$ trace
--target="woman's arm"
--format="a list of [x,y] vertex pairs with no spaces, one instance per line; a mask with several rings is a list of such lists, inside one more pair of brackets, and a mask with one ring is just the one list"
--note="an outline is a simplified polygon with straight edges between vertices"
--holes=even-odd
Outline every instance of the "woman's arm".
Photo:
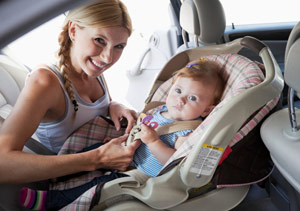
[[[57,118],[57,113],[64,112],[65,105],[62,91],[56,76],[48,71],[39,71],[34,73],[30,76],[17,101],[11,113],[4,122],[0,129],[0,183],[20,183],[36,181],[62,176],[82,171],[88,171],[100,168],[114,168],[124,170],[131,162],[134,151],[138,147],[138,143],[128,147],[124,145],[126,137],[121,137],[113,140],[99,148],[88,152],[69,155],[51,156],[38,155],[34,154],[29,154],[22,151],[26,141],[35,131],[41,121],[49,120]],[[60,99],[61,95],[63,100]]]
[[59,104],[59,93],[62,92],[58,81],[54,75],[48,71],[38,70],[31,74],[19,96],[15,105],[10,114],[4,122],[0,129],[0,182],[9,181],[18,181],[18,177],[23,177],[25,181],[31,178],[39,177],[37,172],[33,172],[40,166],[39,162],[43,162],[43,158],[39,158],[39,156],[23,153],[22,150],[26,141],[35,131],[39,124],[43,119],[47,112],[51,111],[55,106],[55,104]]

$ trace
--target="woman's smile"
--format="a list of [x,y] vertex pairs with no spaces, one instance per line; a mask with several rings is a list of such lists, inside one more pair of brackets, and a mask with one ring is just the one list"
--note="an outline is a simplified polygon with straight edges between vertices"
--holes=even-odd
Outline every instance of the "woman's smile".
[[101,68],[101,69],[105,67],[106,65],[107,64],[100,65],[102,64],[97,63],[95,60],[91,59],[91,62],[97,67]]

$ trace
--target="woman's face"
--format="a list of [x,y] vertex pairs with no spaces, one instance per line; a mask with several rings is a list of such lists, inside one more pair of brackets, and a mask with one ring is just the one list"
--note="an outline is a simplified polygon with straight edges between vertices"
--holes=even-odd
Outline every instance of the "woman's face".
[[96,77],[103,73],[107,69],[117,62],[121,55],[127,43],[128,38],[129,34],[126,28],[122,27],[113,27],[95,28],[91,27],[81,28],[76,24],[70,23],[69,28],[69,35],[72,41],[71,52],[71,62],[75,71],[79,73],[84,72],[89,76]]

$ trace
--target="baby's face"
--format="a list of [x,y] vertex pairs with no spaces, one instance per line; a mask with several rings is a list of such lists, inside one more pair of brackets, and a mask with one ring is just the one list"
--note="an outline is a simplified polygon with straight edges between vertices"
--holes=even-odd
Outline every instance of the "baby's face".
[[179,77],[172,86],[166,101],[166,105],[168,109],[164,116],[170,119],[175,120],[191,120],[195,119],[199,117],[204,117],[208,115],[214,107],[212,104],[213,102],[214,91],[215,89],[214,84],[204,84],[198,81],[195,81],[189,78]]

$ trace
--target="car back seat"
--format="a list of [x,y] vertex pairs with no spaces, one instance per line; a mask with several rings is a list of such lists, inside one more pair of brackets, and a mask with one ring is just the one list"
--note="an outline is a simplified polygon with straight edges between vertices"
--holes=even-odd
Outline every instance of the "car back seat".
[[180,11],[180,25],[182,28],[182,33],[184,44],[177,49],[177,53],[190,48],[193,48],[205,45],[210,45],[220,43],[221,37],[223,36],[226,24],[225,15],[222,5],[218,0],[185,0],[182,4]]
[[[20,93],[25,84],[25,80],[27,75],[30,71],[24,65],[20,64],[12,59],[8,56],[0,53],[0,119],[6,119],[15,104]],[[12,210],[16,211],[19,210],[25,210],[18,204],[19,189],[25,186],[25,184],[14,185],[10,184],[0,184],[0,210]],[[37,187],[40,189],[45,189],[48,187],[47,183],[41,182],[36,182],[38,183],[26,184],[26,186]],[[23,152],[33,153],[32,148],[24,146]],[[33,135],[33,139],[37,140],[37,136]],[[39,151],[44,154],[43,148]]]
[[24,85],[26,76],[29,72],[27,68],[13,61],[12,59],[5,55],[0,55],[0,116],[5,119],[8,115],[12,107],[15,103],[20,92]]

